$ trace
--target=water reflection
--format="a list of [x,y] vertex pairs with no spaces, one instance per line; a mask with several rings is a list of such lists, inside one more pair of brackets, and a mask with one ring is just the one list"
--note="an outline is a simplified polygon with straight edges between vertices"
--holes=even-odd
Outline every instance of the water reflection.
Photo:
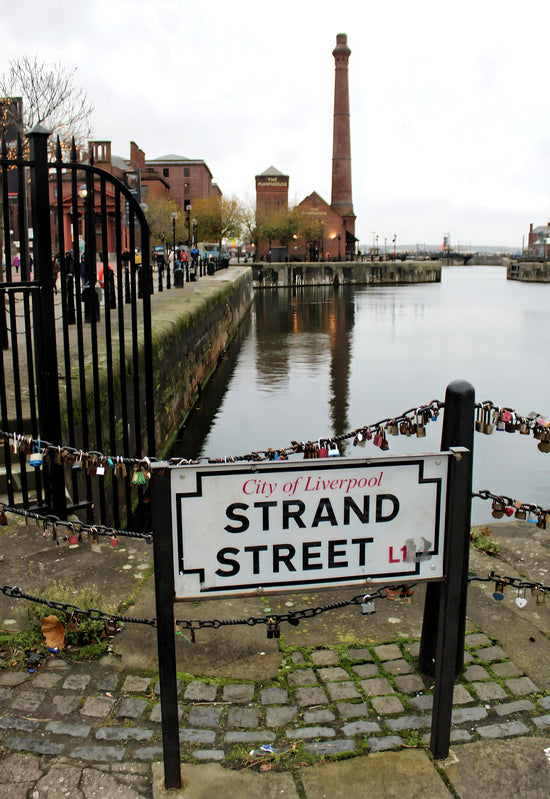
[[[291,440],[313,440],[333,434],[339,435],[438,398],[443,399],[447,384],[457,378],[469,380],[476,388],[476,398],[510,406],[527,415],[532,409],[550,417],[550,377],[545,367],[550,341],[550,286],[507,282],[503,267],[452,267],[443,269],[442,283],[395,287],[352,287],[257,291],[250,319],[228,354],[226,372],[222,366],[201,399],[200,410],[191,416],[174,453],[184,457],[238,455],[256,449],[287,446]],[[532,437],[503,434],[476,437],[474,485],[549,507],[550,455],[540,454]],[[426,439],[399,437],[390,439],[391,455],[439,450],[441,424],[429,424]],[[474,502],[474,521],[490,519],[488,503]],[[343,454],[355,454],[349,444]]]

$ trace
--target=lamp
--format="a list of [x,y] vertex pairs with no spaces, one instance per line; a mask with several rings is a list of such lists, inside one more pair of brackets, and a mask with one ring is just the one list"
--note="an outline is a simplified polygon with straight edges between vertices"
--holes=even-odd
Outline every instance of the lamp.
[[[175,231],[176,227],[176,221],[178,217],[177,211],[171,213],[173,232],[173,240],[172,257],[173,267],[175,270],[175,249],[176,235]],[[171,285],[170,278],[170,260],[168,260],[167,275],[167,289],[170,289]]]

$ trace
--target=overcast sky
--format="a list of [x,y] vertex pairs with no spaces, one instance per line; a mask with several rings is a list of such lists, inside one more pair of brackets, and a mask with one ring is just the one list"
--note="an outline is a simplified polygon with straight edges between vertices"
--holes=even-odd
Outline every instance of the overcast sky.
[[315,190],[330,204],[334,73],[333,50],[338,32],[348,34],[353,196],[357,235],[363,244],[391,242],[440,244],[448,232],[453,246],[498,245],[520,248],[530,226],[550,221],[550,103],[548,85],[549,0],[463,0],[459,3],[437,0],[378,2],[363,0],[278,0],[272,4],[255,0],[76,0],[29,0],[21,7],[12,0],[0,0],[3,35],[0,56],[0,72],[6,73],[10,59],[28,55],[76,69],[76,79],[93,103],[93,138],[113,141],[113,153],[128,158],[131,139],[151,158],[171,153],[205,160],[224,194],[254,200],[254,177],[272,165],[290,176],[290,200],[299,201]]

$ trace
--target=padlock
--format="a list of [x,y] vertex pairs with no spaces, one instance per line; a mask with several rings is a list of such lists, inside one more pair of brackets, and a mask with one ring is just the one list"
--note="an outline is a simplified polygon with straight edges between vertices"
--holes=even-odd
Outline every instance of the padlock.
[[375,612],[375,608],[374,601],[370,597],[370,595],[365,595],[361,604],[361,613],[364,615],[371,615]]
[[515,511],[514,517],[519,520],[525,520],[526,518],[526,511],[521,505],[518,509],[517,507]]
[[366,440],[363,431],[359,430],[357,430],[354,438],[353,445],[356,446],[365,447],[366,445]]
[[336,443],[336,442],[332,441],[332,440],[328,442],[328,457],[340,457],[340,452]]
[[497,580],[495,586],[495,590],[493,593],[493,598],[498,601],[502,601],[504,598],[505,583]]
[[29,462],[30,466],[35,467],[41,467],[43,462],[43,455],[40,448],[40,439],[38,439],[37,444],[32,446],[33,448],[29,456]]
[[398,436],[399,434],[399,427],[397,423],[396,419],[394,419],[388,424],[387,429],[388,434],[394,436]]
[[417,410],[416,419],[416,435],[418,438],[426,436],[426,432],[424,424],[422,415],[419,414]]
[[70,633],[76,633],[78,628],[78,623],[77,618],[75,614],[72,614],[68,621],[67,626],[67,631]]
[[492,504],[492,517],[499,519],[503,517],[505,509],[504,502],[495,500]]
[[329,456],[328,443],[326,440],[319,440],[317,447],[317,458],[326,458]]
[[373,437],[372,441],[375,446],[380,447],[382,446],[383,437],[380,431],[381,430],[378,430]]
[[112,534],[110,537],[110,543],[113,548],[118,548],[118,539],[116,534]]
[[8,521],[5,510],[4,506],[2,506],[0,510],[0,525],[4,526],[8,525]]

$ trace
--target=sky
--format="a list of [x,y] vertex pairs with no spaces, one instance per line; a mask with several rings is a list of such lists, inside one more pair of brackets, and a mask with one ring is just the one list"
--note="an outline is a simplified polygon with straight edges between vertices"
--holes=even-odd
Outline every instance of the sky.
[[453,248],[473,249],[477,246],[523,248],[530,228],[550,221],[550,102],[547,89],[550,4],[547,0],[462,0],[459,4],[436,0],[379,2],[351,0],[341,4],[324,0],[280,0],[270,4],[256,0],[76,0],[27,0],[23,9],[11,0],[0,0],[3,33],[0,54],[0,73],[7,73],[10,60],[26,55],[76,71],[75,82],[84,89],[93,107],[92,138],[111,141],[113,154],[129,158],[130,141],[135,141],[150,159],[171,153],[205,161],[224,194],[254,203],[254,177],[272,165],[290,177],[289,200],[299,202],[315,190],[330,204],[334,76],[333,50],[338,32],[347,34],[350,49],[349,76],[353,202],[359,243],[390,248],[394,234],[399,245],[440,245],[448,234]]

